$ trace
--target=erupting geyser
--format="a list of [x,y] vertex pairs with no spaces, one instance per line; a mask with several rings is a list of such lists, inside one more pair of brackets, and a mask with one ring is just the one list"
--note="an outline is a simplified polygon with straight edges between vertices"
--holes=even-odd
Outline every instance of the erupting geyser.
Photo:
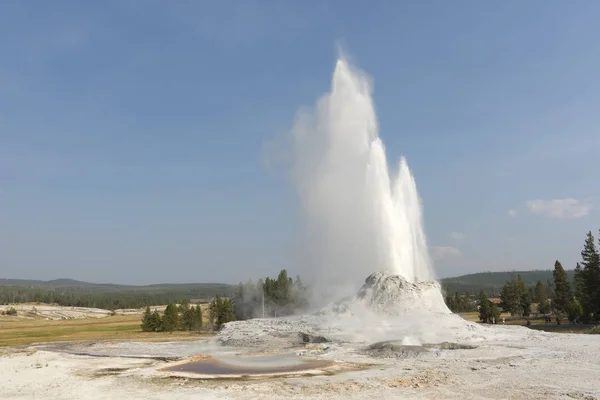
[[381,345],[388,351],[388,347],[414,345],[471,337],[477,327],[452,314],[445,304],[439,285],[434,279],[423,228],[421,204],[414,179],[404,158],[400,159],[398,171],[390,175],[383,143],[379,137],[376,117],[368,78],[342,58],[337,61],[330,92],[321,98],[314,109],[299,114],[292,129],[293,147],[293,178],[307,226],[306,254],[313,258],[302,269],[304,277],[309,266],[313,268],[314,284],[324,297],[318,299],[319,311],[309,315],[230,322],[224,325],[216,340],[222,344],[246,347],[270,348],[302,345],[311,338],[320,338],[336,347],[341,343],[366,343],[395,341]]
[[400,160],[396,174],[390,174],[383,143],[379,137],[377,120],[371,93],[371,85],[365,74],[351,66],[345,58],[337,60],[330,93],[320,99],[313,111],[300,114],[292,130],[294,149],[293,175],[307,223],[308,235],[308,250],[317,276],[329,287],[336,285],[348,288],[374,271],[386,271],[401,276],[411,283],[430,281],[434,279],[422,224],[422,210],[414,179],[403,156]]

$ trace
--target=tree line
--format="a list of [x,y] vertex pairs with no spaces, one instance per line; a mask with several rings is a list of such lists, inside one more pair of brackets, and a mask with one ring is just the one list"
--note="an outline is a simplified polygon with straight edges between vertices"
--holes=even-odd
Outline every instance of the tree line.
[[268,317],[287,316],[302,311],[308,307],[308,291],[306,286],[302,282],[299,276],[294,280],[288,276],[287,271],[282,269],[275,280],[268,277],[265,280],[259,279],[255,285],[251,280],[245,283],[239,283],[233,296],[234,312],[236,319],[241,320],[254,318],[258,318],[263,316]]
[[162,332],[185,331],[199,331],[203,328],[202,313],[200,305],[190,306],[189,301],[184,301],[179,306],[173,303],[168,304],[162,316],[156,309],[152,312],[149,306],[147,306],[142,318],[142,323],[141,327],[144,332]]
[[[492,322],[497,321],[500,314],[500,308],[514,316],[521,316],[527,318],[534,312],[545,315],[554,312],[558,318],[567,318],[570,322],[600,323],[600,236],[597,245],[593,233],[588,231],[581,253],[581,261],[577,262],[574,270],[566,272],[559,260],[555,262],[551,277],[544,283],[539,279],[535,286],[527,285],[520,274],[515,275],[506,281],[499,294],[500,298],[500,307],[488,299],[489,294],[481,290],[476,300],[469,292],[461,293],[457,291],[445,297],[446,303],[452,312],[470,312],[475,308],[479,310],[479,317],[482,322]],[[544,271],[539,271],[539,276],[543,275]]]
[[[214,291],[193,290],[185,289],[168,289],[144,292],[140,290],[136,290],[104,292],[83,292],[75,288],[63,289],[53,289],[33,288],[17,286],[0,286],[0,304],[35,303],[56,304],[60,306],[98,308],[110,310],[132,308],[140,308],[160,304],[179,303],[194,298],[211,297],[215,295]],[[218,295],[228,295],[228,289],[217,291]]]
[[222,325],[228,322],[236,320],[234,309],[235,309],[234,304],[230,299],[223,299],[219,296],[216,296],[210,304],[209,309],[209,316],[211,328],[216,330],[220,329]]
[[500,310],[497,304],[490,301],[487,296],[482,290],[479,295],[479,301],[478,299],[479,307],[479,318],[481,322],[495,324],[499,322],[500,314]]
[[[461,294],[468,293],[472,298],[476,298],[478,293],[482,290],[490,297],[499,297],[502,289],[506,282],[518,274],[523,280],[528,288],[533,288],[539,280],[545,284],[552,279],[552,268],[545,270],[517,271],[489,272],[481,272],[449,278],[444,278],[439,281],[445,293],[451,294],[457,292]],[[573,280],[574,269],[566,270],[568,278]]]
[[445,302],[448,307],[451,311],[455,313],[477,311],[477,306],[471,297],[468,292],[461,293],[457,291],[452,294],[448,294],[445,298]]
[[539,280],[534,288],[527,288],[519,274],[504,284],[500,296],[502,309],[514,316],[530,317],[532,310],[532,304],[537,304],[537,312],[544,314],[554,312],[558,318],[565,317],[572,322],[584,322],[588,323],[600,321],[600,255],[591,231],[587,233],[581,256],[581,262],[577,262],[571,282],[560,261],[555,262],[551,280],[544,284]]
[[216,296],[209,305],[209,318],[206,326],[203,325],[203,315],[200,305],[190,305],[189,301],[185,300],[179,305],[172,303],[168,304],[162,314],[157,310],[151,311],[151,307],[147,306],[142,318],[142,322],[141,327],[143,331],[148,332],[194,331],[198,332],[205,328],[209,329],[218,330],[222,325],[235,319],[233,302],[220,296]]
[[600,322],[600,254],[596,246],[595,239],[591,231],[587,233],[583,248],[581,252],[581,261],[576,264],[574,277],[572,282],[569,282],[561,263],[557,260],[555,264],[554,275],[554,289],[555,295],[551,306],[559,313],[566,315],[570,321],[581,321],[587,323],[596,322]]

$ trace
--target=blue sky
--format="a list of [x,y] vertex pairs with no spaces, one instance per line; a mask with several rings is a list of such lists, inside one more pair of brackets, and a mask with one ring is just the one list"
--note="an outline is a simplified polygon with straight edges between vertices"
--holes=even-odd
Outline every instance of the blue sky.
[[423,199],[426,227],[439,275],[447,276],[484,270],[549,269],[557,257],[569,268],[577,261],[586,231],[600,229],[597,155],[600,150],[600,3],[592,1],[471,2],[241,1],[177,1],[31,2],[5,1],[0,3],[0,276],[39,279],[67,277],[98,282],[136,283],[208,281],[231,282],[277,272],[281,267],[302,275],[302,266],[294,262],[294,238],[300,226],[295,199],[282,172],[264,167],[264,144],[289,130],[297,109],[311,104],[328,89],[340,41],[356,64],[374,78],[374,97],[390,163],[406,155]]

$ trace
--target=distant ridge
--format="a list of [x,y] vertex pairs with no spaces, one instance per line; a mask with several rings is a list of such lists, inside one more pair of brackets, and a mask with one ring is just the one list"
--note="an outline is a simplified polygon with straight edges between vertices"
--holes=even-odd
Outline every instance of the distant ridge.
[[186,300],[204,301],[217,295],[226,297],[234,294],[235,286],[221,283],[205,283],[159,284],[139,286],[131,285],[103,284],[85,282],[66,278],[61,278],[47,281],[16,279],[0,279],[0,304],[28,303],[29,302],[55,304],[66,306],[91,307],[107,309],[138,308],[153,305],[160,305],[180,302]]
[[[482,290],[491,296],[497,296],[507,280],[509,280],[514,276],[520,275],[527,286],[535,286],[539,280],[545,285],[548,281],[552,282],[553,278],[553,270],[534,270],[532,271],[515,271],[493,272],[482,272],[464,275],[456,277],[446,278],[440,280],[441,285],[447,293],[461,292],[477,293]],[[566,270],[568,278],[572,283],[574,274],[574,270]]]
[[45,283],[53,285],[89,285],[89,283],[81,281],[65,278],[61,278],[53,280],[47,281]]
[[[219,289],[227,291],[231,290],[235,285],[220,283],[167,283],[144,285],[124,285],[108,283],[93,283],[65,278],[60,278],[48,281],[17,279],[0,279],[0,286],[10,286],[46,289],[69,289],[77,291],[100,291],[104,292],[137,291],[142,291],[200,289]],[[525,271],[481,272],[441,279],[440,282],[447,292],[478,292],[482,289],[486,291],[499,292],[503,285],[514,276],[520,275],[527,286],[535,286],[538,280],[545,284],[552,279],[552,270],[533,270]],[[567,270],[567,276],[572,282],[574,270]]]
[[15,279],[0,279],[0,286],[23,287],[41,289],[68,289],[72,291],[107,292],[138,291],[152,291],[204,289],[220,290],[229,291],[234,285],[219,283],[177,283],[173,284],[169,283],[162,284],[140,285],[125,285],[106,283],[93,283],[65,278],[61,278],[47,281],[37,280]]

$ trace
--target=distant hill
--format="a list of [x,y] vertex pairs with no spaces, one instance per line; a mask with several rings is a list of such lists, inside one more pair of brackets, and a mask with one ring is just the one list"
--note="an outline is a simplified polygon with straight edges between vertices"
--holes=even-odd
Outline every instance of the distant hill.
[[[95,296],[126,298],[143,296],[157,298],[157,296],[168,296],[168,298],[206,298],[218,295],[231,296],[235,290],[235,285],[219,283],[200,283],[137,285],[102,284],[85,282],[63,278],[48,281],[11,279],[0,279],[0,294],[10,288],[32,291],[47,291],[58,292],[62,295],[69,294],[80,296],[88,294]],[[502,286],[515,275],[520,275],[528,286],[535,286],[538,280],[546,284],[549,280],[552,281],[552,270],[535,270],[531,271],[483,272],[441,279],[440,283],[446,293],[465,292],[476,294],[483,289],[489,296],[499,296]],[[569,281],[573,280],[574,270],[567,270]]]
[[[477,293],[483,289],[489,296],[498,296],[504,284],[514,276],[520,275],[527,286],[535,286],[538,280],[545,284],[553,279],[553,270],[534,270],[532,271],[518,271],[496,272],[486,272],[470,274],[456,277],[442,279],[440,282],[446,293],[462,292]],[[574,270],[566,270],[569,281],[573,280]]]
[[137,308],[149,305],[158,305],[192,299],[204,299],[213,297],[217,295],[229,297],[234,293],[235,286],[227,284],[217,283],[160,284],[140,286],[131,285],[101,284],[78,281],[62,278],[48,281],[12,279],[0,279],[0,304],[33,302],[52,303],[67,306],[95,307],[108,309],[125,308]]
[[171,284],[167,283],[163,284],[141,285],[124,285],[105,283],[92,283],[63,278],[48,281],[34,280],[10,279],[0,279],[0,286],[24,287],[26,288],[52,290],[61,289],[69,291],[104,292],[129,292],[133,291],[137,292],[176,291],[203,291],[212,292],[219,294],[232,290],[234,286],[229,284],[217,283],[193,283]]

